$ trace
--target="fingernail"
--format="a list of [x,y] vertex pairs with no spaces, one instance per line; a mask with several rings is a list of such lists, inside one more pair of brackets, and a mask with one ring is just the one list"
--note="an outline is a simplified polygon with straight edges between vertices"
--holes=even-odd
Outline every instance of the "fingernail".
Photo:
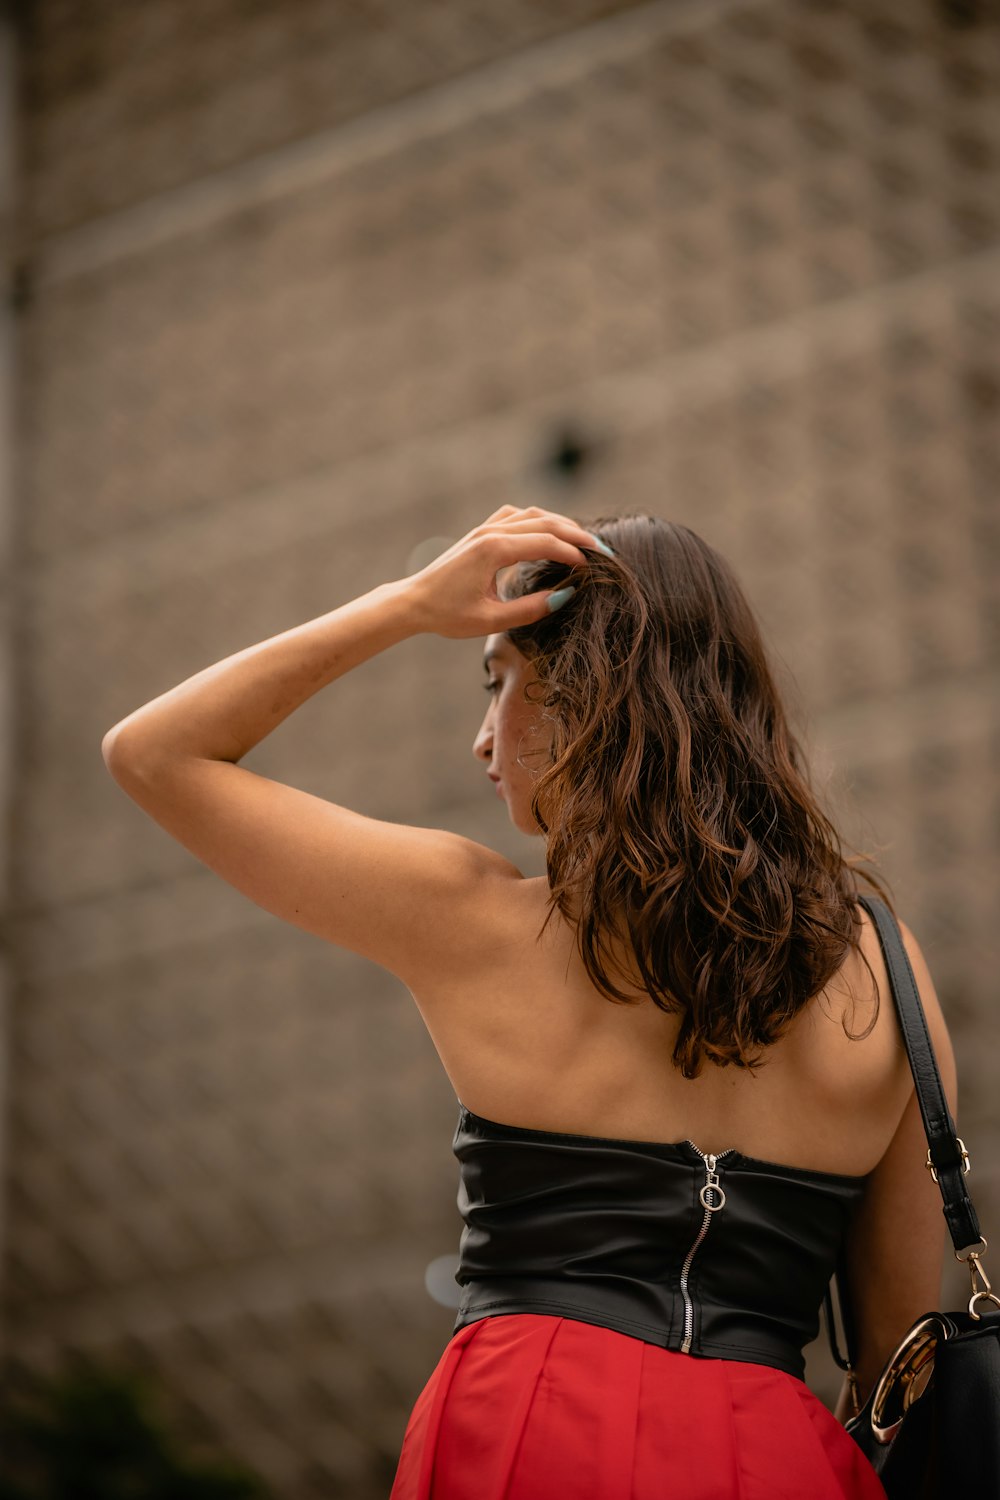
[[547,609],[552,612],[561,607],[576,591],[576,586],[569,586],[553,591],[549,596],[547,602]]
[[609,556],[614,556],[615,554],[612,548],[602,540],[594,536],[595,546]]

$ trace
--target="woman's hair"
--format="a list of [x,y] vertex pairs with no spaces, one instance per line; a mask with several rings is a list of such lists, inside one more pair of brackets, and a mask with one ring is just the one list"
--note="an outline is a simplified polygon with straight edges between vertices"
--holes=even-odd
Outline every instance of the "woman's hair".
[[873,980],[875,1007],[864,1037],[878,1018],[878,987],[858,940],[863,925],[856,903],[858,873],[895,909],[882,881],[859,868],[871,855],[845,856],[840,838],[811,790],[801,750],[789,727],[754,613],[729,563],[691,528],[641,513],[629,512],[580,524],[612,545],[615,557],[588,551],[588,566],[572,568],[547,560],[515,565],[500,584],[504,599],[573,581],[577,591],[561,609],[537,622],[504,632],[540,679],[527,692],[553,726],[552,759],[534,784],[530,811],[547,837],[549,908],[540,936],[557,907],[575,925],[583,963],[599,991],[612,1002],[639,1002],[613,984],[601,955],[603,931],[627,935],[643,986],[660,1009],[681,1016],[673,1057],[685,1077],[697,1077],[704,1059],[753,1069],[800,1009],[839,971],[849,946],[861,954]]

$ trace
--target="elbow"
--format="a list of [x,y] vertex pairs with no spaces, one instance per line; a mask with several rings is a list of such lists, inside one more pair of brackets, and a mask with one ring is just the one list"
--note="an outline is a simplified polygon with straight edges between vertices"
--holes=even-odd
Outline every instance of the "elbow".
[[102,757],[106,768],[115,780],[119,780],[123,769],[123,755],[116,726],[104,735],[101,744]]
[[181,757],[165,753],[146,730],[123,721],[106,733],[101,742],[102,757],[109,773],[118,784],[131,794],[140,788],[147,792],[155,785],[163,785],[181,761]]
[[130,737],[122,735],[122,726],[118,723],[104,735],[101,744],[102,757],[108,771],[117,781],[121,781],[131,768],[137,766],[138,754],[135,743],[129,744]]
[[101,749],[102,757],[106,767],[110,770],[114,751],[114,746],[116,738],[116,728],[114,727],[104,735],[101,744]]

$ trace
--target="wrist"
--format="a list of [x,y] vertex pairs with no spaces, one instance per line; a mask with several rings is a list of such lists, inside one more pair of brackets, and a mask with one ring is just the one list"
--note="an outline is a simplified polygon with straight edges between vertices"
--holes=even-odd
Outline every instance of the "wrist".
[[379,585],[373,592],[381,597],[387,610],[398,620],[401,629],[408,634],[432,633],[433,628],[423,593],[413,578],[407,577]]

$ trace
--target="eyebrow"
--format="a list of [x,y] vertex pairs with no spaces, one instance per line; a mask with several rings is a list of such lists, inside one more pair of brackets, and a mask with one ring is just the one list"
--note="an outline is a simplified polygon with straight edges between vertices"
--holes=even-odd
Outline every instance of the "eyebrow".
[[483,660],[483,670],[488,671],[490,661],[496,658],[501,658],[503,653],[498,649],[492,649],[485,654]]

